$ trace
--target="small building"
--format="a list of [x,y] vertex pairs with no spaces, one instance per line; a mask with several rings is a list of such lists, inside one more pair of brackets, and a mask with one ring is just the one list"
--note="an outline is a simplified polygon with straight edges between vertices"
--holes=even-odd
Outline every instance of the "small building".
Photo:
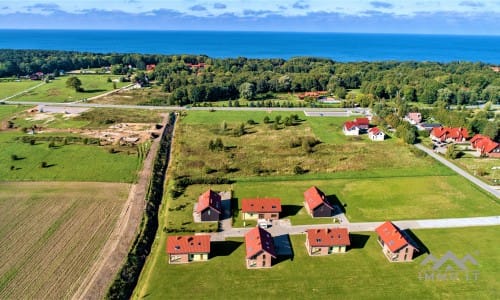
[[273,238],[269,232],[259,227],[255,227],[247,233],[245,234],[246,256],[246,264],[247,268],[251,269],[258,268],[270,268],[272,265],[273,259],[276,259],[277,255],[274,244]]
[[200,261],[206,261],[209,259],[210,251],[210,235],[191,235],[187,236],[169,236],[167,239],[167,253],[169,256],[169,264],[177,264],[193,262]]
[[385,133],[382,131],[377,127],[373,127],[368,130],[368,135],[370,140],[375,141],[384,141],[385,137]]
[[222,207],[221,196],[217,193],[210,189],[199,196],[198,201],[196,212],[200,215],[200,221],[219,221],[220,217],[222,213]]
[[406,120],[412,124],[412,125],[416,125],[422,122],[422,118],[421,113],[417,112],[410,112],[405,116],[405,120]]
[[370,123],[369,119],[365,117],[361,117],[363,118],[356,118],[354,122],[356,123],[360,130],[368,130]]
[[156,64],[147,64],[146,67],[146,71],[154,71],[156,67]]
[[316,187],[313,186],[304,192],[304,197],[305,207],[308,212],[313,218],[318,217],[332,217],[334,210],[333,204],[329,203],[324,193]]
[[324,229],[310,229],[306,231],[306,247],[308,252],[310,256],[315,256],[328,255],[334,253],[345,253],[350,245],[349,233],[347,228],[326,228]]
[[360,133],[360,129],[355,121],[348,121],[344,123],[343,128],[343,133],[347,136],[358,136]]
[[476,134],[470,141],[472,149],[476,150],[478,155],[481,156],[485,156],[489,157],[500,158],[500,144],[495,142],[490,137],[480,134]]
[[430,135],[431,139],[436,141],[447,142],[452,142],[459,143],[463,142],[467,139],[469,138],[468,132],[466,128],[458,127],[459,128],[453,127],[436,127],[431,130]]
[[242,211],[244,220],[254,220],[258,219],[273,220],[278,220],[280,212],[282,211],[281,202],[280,198],[257,198],[253,199],[242,199]]
[[430,131],[434,128],[439,127],[443,126],[442,125],[438,123],[421,123],[417,125],[417,129],[423,131],[423,130]]
[[413,241],[409,237],[409,236],[402,231],[395,225],[391,221],[387,221],[375,229],[375,230],[378,235],[378,241],[382,248],[384,254],[390,262],[403,262],[412,261],[413,257],[415,251],[418,251],[418,249]]

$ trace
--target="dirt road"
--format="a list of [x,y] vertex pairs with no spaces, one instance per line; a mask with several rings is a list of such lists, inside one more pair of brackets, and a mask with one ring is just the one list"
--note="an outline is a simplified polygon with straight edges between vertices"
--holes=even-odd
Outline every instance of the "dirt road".
[[[82,282],[80,287],[75,294],[72,299],[102,299],[126,258],[129,250],[135,238],[142,217],[146,202],[146,195],[149,183],[152,175],[152,171],[155,155],[158,151],[159,147],[160,138],[157,138],[153,143],[147,156],[144,161],[142,170],[139,172],[137,183],[132,186],[128,198],[118,219],[116,226],[96,261]],[[169,117],[165,114],[163,121],[163,129],[164,131]]]

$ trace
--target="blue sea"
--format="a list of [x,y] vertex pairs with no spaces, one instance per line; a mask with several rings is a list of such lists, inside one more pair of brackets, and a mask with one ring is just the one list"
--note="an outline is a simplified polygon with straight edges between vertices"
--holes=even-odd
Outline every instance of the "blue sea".
[[462,61],[482,62],[500,64],[500,36],[422,35],[388,34],[322,33],[258,32],[186,31],[123,31],[101,30],[7,30],[0,30],[0,49],[39,49],[84,51],[102,53],[190,54],[202,54],[220,58],[241,56],[251,58],[289,58],[299,56],[310,56],[327,58],[344,62],[393,60],[404,61],[434,61],[439,62]]

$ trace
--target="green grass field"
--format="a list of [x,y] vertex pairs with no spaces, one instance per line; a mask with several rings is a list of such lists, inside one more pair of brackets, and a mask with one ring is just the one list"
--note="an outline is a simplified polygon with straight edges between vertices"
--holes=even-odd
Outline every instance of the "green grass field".
[[491,185],[500,185],[500,160],[496,158],[485,158],[467,157],[464,157],[451,161],[467,171],[471,174],[483,180]]
[[[468,281],[464,272],[459,273],[461,280],[425,280],[424,273],[430,273],[429,267],[419,265],[428,254],[423,254],[411,263],[390,263],[382,253],[374,233],[358,233],[350,236],[354,247],[344,254],[322,257],[311,257],[305,252],[305,235],[291,236],[294,257],[281,262],[269,269],[261,270],[247,270],[245,266],[245,248],[242,239],[234,239],[221,243],[211,243],[215,254],[208,262],[183,265],[169,265],[165,251],[165,233],[157,241],[156,248],[135,292],[133,299],[197,298],[210,299],[268,299],[272,298],[289,299],[452,299],[458,298],[495,299],[500,288],[499,277],[500,252],[494,247],[499,227],[436,230],[419,230],[413,232],[425,245],[433,255],[439,258],[450,250],[460,258],[470,253],[478,262],[478,266],[468,264],[470,276]],[[478,274],[477,281],[471,274]],[[465,243],[466,237],[473,238]]]
[[[48,147],[49,142],[37,142],[34,146],[14,139],[22,134],[15,132],[5,132],[0,134],[0,177],[2,181],[16,181],[37,180],[50,181],[54,180],[61,181],[94,181],[117,182],[133,182],[142,161],[135,153],[129,155],[125,152],[115,153],[109,153],[108,148],[94,145],[72,144],[64,145],[58,142],[53,149]],[[41,164],[44,160],[49,167],[42,168]],[[13,160],[12,155],[16,155],[19,159]],[[60,133],[51,135],[61,136],[65,135]]]
[[4,105],[0,105],[0,121],[5,121],[3,120],[11,119],[9,118],[17,113],[27,109],[28,108],[24,106]]
[[130,185],[117,183],[51,182],[0,182],[0,299],[67,299],[71,298],[92,266],[115,225],[129,192]]
[[[417,174],[423,169],[445,169],[428,157],[420,157],[419,152],[395,138],[379,143],[369,141],[366,136],[356,137],[346,137],[341,132],[341,127],[346,118],[305,118],[302,113],[298,112],[301,122],[294,126],[285,127],[281,124],[281,129],[277,130],[272,129],[272,124],[264,124],[263,120],[267,115],[272,121],[279,115],[284,119],[292,114],[292,112],[265,112],[261,111],[215,112],[199,111],[201,112],[189,112],[180,121],[178,132],[178,141],[174,148],[176,160],[174,165],[175,175],[180,175],[239,178],[260,175],[284,176],[294,174],[294,169],[297,165],[311,174],[332,173],[351,171],[370,171],[376,169],[386,170],[401,169],[413,169]],[[305,150],[300,143],[294,147],[290,145],[301,138],[317,138],[321,143],[313,147],[311,151]],[[259,123],[255,125],[245,125],[246,134],[237,138],[232,134],[233,129],[251,119]],[[208,151],[209,141],[221,138],[226,151]],[[204,173],[208,169],[217,170],[209,175]],[[221,129],[225,122],[227,128],[223,133]]]
[[[58,77],[47,84],[45,84],[27,93],[11,99],[13,101],[26,101],[49,102],[71,102],[95,96],[113,90],[113,82],[107,82],[107,78],[116,79],[120,76],[106,75],[79,75],[77,76],[82,82],[82,87],[85,92],[76,92],[74,89],[66,87],[66,80],[70,77],[68,76]],[[130,83],[121,82],[116,83],[117,89]]]
[[2,99],[6,97],[12,96],[25,90],[35,86],[41,83],[41,81],[23,80],[21,81],[0,81],[0,99]]

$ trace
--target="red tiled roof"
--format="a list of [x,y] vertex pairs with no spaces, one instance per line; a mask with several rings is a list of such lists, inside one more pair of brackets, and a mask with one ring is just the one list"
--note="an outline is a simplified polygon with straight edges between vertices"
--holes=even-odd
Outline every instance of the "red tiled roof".
[[375,127],[371,128],[367,131],[370,133],[374,135],[377,135],[382,132],[378,127]]
[[382,240],[388,247],[391,252],[395,252],[410,243],[401,233],[399,229],[390,221],[386,221],[386,222],[379,226],[375,230]]
[[367,118],[356,118],[355,121],[357,125],[369,125],[369,119]]
[[500,144],[497,143],[493,141],[487,136],[479,134],[476,134],[471,140],[471,145],[476,149],[480,149],[482,154],[483,153],[490,153],[495,149],[500,146]]
[[249,259],[254,256],[258,254],[262,251],[264,251],[271,255],[272,257],[276,258],[276,253],[274,245],[274,240],[270,233],[260,227],[256,227],[251,230],[245,235],[246,253],[246,258]]
[[412,112],[408,113],[408,118],[417,122],[420,122],[422,120],[421,113],[417,112]]
[[432,135],[442,140],[451,139],[458,140],[460,141],[469,137],[468,132],[466,128],[458,127],[460,128],[444,127],[436,127],[431,130],[431,135]]
[[315,186],[313,186],[304,192],[304,195],[305,201],[311,211],[323,203],[330,208],[333,209],[333,208],[330,203],[326,200],[325,194]]
[[167,241],[167,253],[172,254],[202,253],[210,253],[210,235],[190,235],[188,236],[168,236]]
[[347,228],[329,228],[327,229],[311,229],[307,230],[307,238],[310,246],[317,247],[340,246],[349,246],[350,244],[349,233]]
[[250,212],[261,213],[270,212],[268,213],[276,212],[278,213],[282,211],[280,198],[256,198],[254,199],[242,199],[242,212]]
[[206,191],[206,192],[199,196],[197,210],[198,214],[199,213],[210,207],[220,213],[221,213],[221,196],[217,193],[210,189]]
[[355,127],[358,127],[358,123],[357,123],[354,121],[348,121],[344,123],[344,128],[345,126],[346,130],[350,130]]

